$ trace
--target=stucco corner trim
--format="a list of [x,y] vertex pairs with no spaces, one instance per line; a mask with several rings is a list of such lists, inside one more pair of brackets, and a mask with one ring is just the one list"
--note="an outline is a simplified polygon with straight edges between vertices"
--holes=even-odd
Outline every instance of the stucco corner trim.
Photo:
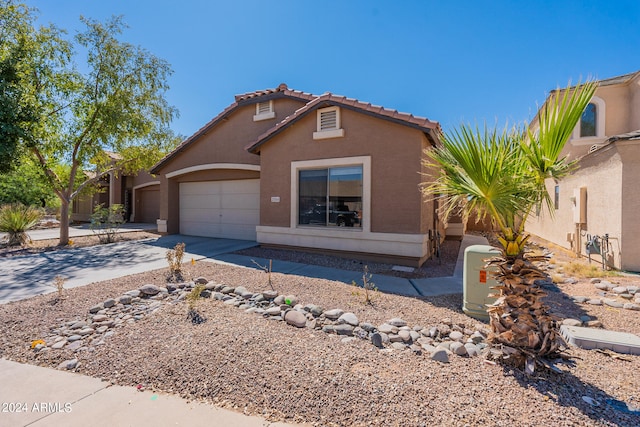
[[211,164],[207,164],[197,165],[177,170],[166,174],[166,178],[171,178],[194,172],[206,170],[225,169],[245,170],[254,171],[260,171],[260,165],[245,164],[231,163],[215,163]]
[[150,186],[156,185],[160,185],[160,181],[153,181],[149,182],[137,185],[132,188],[134,191],[138,189]]

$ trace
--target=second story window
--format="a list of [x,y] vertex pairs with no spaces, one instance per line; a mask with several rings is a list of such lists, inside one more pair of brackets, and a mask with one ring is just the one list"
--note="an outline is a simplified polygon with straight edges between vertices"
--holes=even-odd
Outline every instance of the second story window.
[[589,103],[582,114],[580,122],[580,137],[595,137],[597,134],[597,109],[595,103]]
[[275,118],[275,112],[273,108],[273,100],[268,101],[258,102],[256,105],[256,112],[253,117],[253,121],[258,121],[270,119]]

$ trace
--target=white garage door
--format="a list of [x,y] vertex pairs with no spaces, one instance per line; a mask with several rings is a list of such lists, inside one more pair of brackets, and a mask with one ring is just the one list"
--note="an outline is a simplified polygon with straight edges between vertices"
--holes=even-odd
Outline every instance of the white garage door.
[[251,240],[256,240],[256,227],[259,223],[259,179],[250,180],[216,181],[180,183],[180,233],[186,235]]

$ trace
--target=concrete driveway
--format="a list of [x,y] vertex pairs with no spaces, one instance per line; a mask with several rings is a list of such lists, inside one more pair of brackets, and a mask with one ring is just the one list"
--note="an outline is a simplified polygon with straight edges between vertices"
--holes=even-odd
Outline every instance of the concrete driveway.
[[183,241],[186,245],[185,262],[191,259],[200,260],[206,258],[214,258],[220,255],[257,245],[257,242],[226,239],[218,239],[177,235],[167,235],[159,238],[125,242],[81,248],[64,250],[0,259],[0,304],[55,291],[53,283],[55,276],[65,277],[65,289],[137,273],[168,267],[166,259],[166,250]]

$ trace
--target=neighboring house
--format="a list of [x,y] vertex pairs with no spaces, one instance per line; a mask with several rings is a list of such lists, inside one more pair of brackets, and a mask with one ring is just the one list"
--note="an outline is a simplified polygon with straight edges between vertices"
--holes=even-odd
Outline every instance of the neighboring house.
[[[89,222],[95,206],[102,204],[107,207],[115,204],[123,204],[126,217],[128,222],[155,223],[159,217],[160,195],[160,181],[155,177],[144,171],[140,171],[135,175],[128,175],[109,173],[98,180],[99,191],[89,195],[80,195],[72,202],[71,215],[71,220],[75,222]],[[92,177],[92,172],[84,172],[88,177]],[[112,153],[108,153],[113,157],[118,155]]]
[[255,240],[264,245],[337,251],[381,258],[398,263],[418,266],[432,254],[430,238],[439,227],[434,202],[422,197],[418,185],[432,172],[423,166],[424,151],[438,144],[439,126],[436,122],[327,93],[320,96],[293,90],[282,83],[278,88],[238,95],[233,103],[151,169],[160,179],[160,216],[157,229],[162,232],[215,237]]
[[[633,73],[600,81],[594,97],[584,113],[565,149],[564,154],[577,161],[578,169],[568,177],[560,182],[547,181],[547,188],[555,204],[555,214],[553,218],[546,212],[541,212],[527,222],[527,231],[585,256],[589,253],[600,263],[601,259],[595,252],[605,252],[608,243],[608,250],[605,256],[609,264],[623,270],[640,271],[640,193],[636,187],[640,181],[640,71]],[[550,96],[558,95],[554,90]]]

